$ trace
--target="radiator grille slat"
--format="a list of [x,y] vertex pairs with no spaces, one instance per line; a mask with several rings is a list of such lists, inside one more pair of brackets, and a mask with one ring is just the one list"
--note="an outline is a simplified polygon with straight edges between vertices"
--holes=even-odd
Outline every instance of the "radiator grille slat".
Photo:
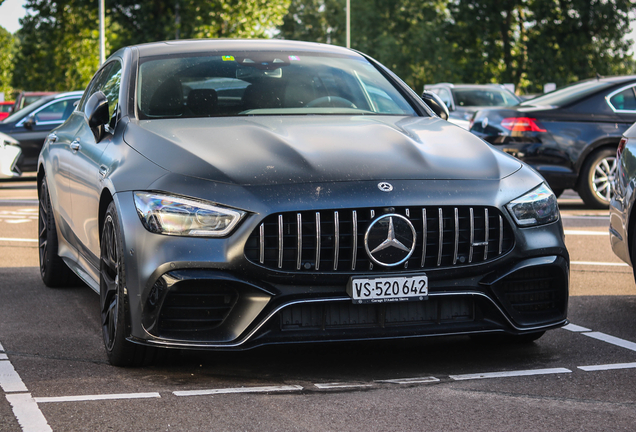
[[372,265],[365,250],[365,235],[371,222],[385,214],[394,213],[407,217],[414,226],[417,236],[414,252],[402,267],[413,271],[475,264],[496,259],[511,250],[514,244],[514,235],[507,221],[496,207],[457,206],[441,207],[433,206],[400,208],[348,209],[290,212],[275,214],[265,217],[248,239],[245,249],[246,258],[253,263],[278,271],[307,272],[317,271],[340,272],[370,271],[376,273],[396,271],[396,267]]

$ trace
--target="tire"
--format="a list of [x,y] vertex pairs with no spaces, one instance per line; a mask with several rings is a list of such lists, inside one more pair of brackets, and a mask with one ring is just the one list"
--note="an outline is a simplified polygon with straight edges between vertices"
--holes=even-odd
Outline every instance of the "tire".
[[39,195],[38,235],[39,257],[40,273],[45,286],[52,287],[74,286],[78,284],[78,279],[58,254],[58,240],[55,221],[54,217],[46,178],[43,178],[40,186]]
[[583,166],[580,176],[578,192],[583,201],[588,207],[598,209],[605,209],[609,207],[609,203],[613,195],[613,183],[616,170],[616,149],[605,148],[597,151],[588,157]]
[[132,367],[144,365],[153,361],[156,352],[155,348],[132,343],[126,339],[130,332],[130,326],[127,317],[127,300],[124,294],[125,280],[125,267],[123,261],[123,245],[120,226],[114,202],[110,202],[105,215],[102,230],[100,250],[100,310],[103,339],[109,361],[113,366]]

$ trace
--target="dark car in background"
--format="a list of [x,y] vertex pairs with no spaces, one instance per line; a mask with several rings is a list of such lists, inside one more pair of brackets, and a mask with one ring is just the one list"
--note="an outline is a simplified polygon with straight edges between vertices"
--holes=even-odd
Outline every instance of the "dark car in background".
[[385,67],[361,53],[329,45],[276,40],[196,40],[146,44],[124,48],[113,54],[92,79],[79,105],[66,122],[50,134],[38,162],[40,272],[47,286],[65,286],[75,273],[99,294],[102,334],[109,361],[116,365],[135,365],[151,359],[158,348],[237,350],[267,344],[411,338],[438,335],[504,335],[525,343],[567,323],[569,259],[555,196],[533,169],[436,116],[421,98]]
[[469,123],[475,112],[483,108],[494,107],[513,106],[518,105],[521,101],[518,97],[504,86],[497,84],[461,84],[439,83],[424,86],[424,91],[430,91],[438,95],[448,108],[450,115],[448,120],[467,129],[469,129]]
[[634,211],[636,196],[634,188],[636,184],[636,125],[632,125],[625,133],[619,144],[617,151],[617,166],[613,184],[614,194],[610,203],[610,243],[615,254],[629,265],[634,268],[636,248],[636,215]]
[[574,188],[586,204],[593,208],[607,208],[613,193],[611,185],[616,171],[616,150],[623,134],[636,120],[636,76],[622,76],[586,80],[524,102],[515,107],[483,110],[477,113],[471,125],[470,131],[502,150],[530,164],[543,176],[557,195],[567,188]]
[[4,133],[17,140],[21,149],[21,154],[13,169],[17,174],[24,171],[36,171],[38,155],[47,136],[52,129],[62,124],[70,115],[74,109],[74,105],[79,101],[83,93],[82,91],[76,91],[45,96],[23,109],[7,117],[0,125],[0,132]]

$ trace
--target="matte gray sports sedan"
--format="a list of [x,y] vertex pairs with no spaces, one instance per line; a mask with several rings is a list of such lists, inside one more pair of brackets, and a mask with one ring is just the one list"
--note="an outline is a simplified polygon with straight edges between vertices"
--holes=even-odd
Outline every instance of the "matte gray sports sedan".
[[109,360],[113,365],[138,365],[149,361],[162,348],[243,349],[265,344],[400,338],[456,334],[498,334],[526,342],[567,323],[569,260],[555,196],[536,171],[437,116],[440,106],[428,105],[388,69],[363,54],[339,47],[290,41],[195,40],[158,43],[128,47],[115,52],[94,76],[72,116],[48,137],[38,162],[41,273],[46,286],[64,286],[78,276],[100,295],[103,337]]

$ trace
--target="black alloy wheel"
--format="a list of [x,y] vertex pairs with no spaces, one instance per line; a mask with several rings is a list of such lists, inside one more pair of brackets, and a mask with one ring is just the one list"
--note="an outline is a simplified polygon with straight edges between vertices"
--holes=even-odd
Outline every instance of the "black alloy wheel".
[[614,178],[617,166],[616,149],[606,148],[598,151],[589,156],[585,163],[581,172],[580,186],[578,191],[580,196],[588,207],[602,209],[608,208],[610,201],[614,194],[613,187]]
[[58,254],[58,241],[56,227],[51,204],[47,180],[43,178],[40,185],[39,196],[38,237],[39,258],[40,274],[45,285],[49,287],[59,287],[63,286],[76,285],[78,281],[75,275],[67,266]]
[[120,226],[115,205],[112,201],[108,206],[102,228],[100,262],[100,299],[102,334],[109,361],[114,366],[139,366],[152,361],[156,350],[153,348],[132,343],[126,339],[130,331],[130,327],[127,323],[126,304],[124,292],[125,280],[125,271],[123,263],[123,253]]

